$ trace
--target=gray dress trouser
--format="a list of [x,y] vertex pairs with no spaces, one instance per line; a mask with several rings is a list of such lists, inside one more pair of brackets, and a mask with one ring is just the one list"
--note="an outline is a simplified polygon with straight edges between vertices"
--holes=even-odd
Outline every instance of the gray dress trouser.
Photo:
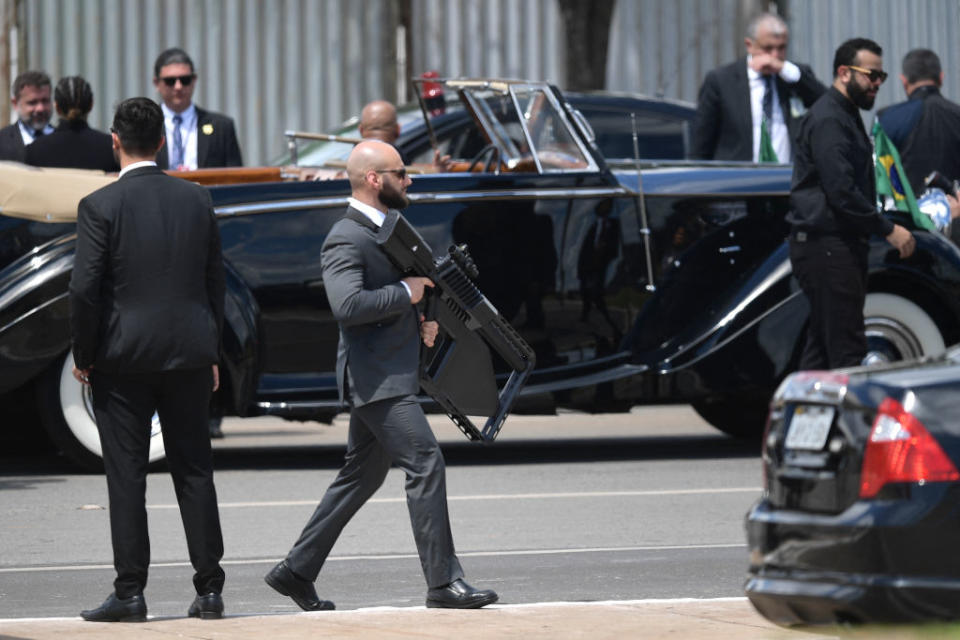
[[429,588],[441,587],[464,576],[455,552],[447,507],[444,459],[436,439],[419,405],[413,395],[376,401],[352,409],[345,463],[285,559],[292,571],[304,579],[315,581],[339,534],[355,513],[381,486],[393,462],[406,473],[405,488],[413,532],[423,571]]

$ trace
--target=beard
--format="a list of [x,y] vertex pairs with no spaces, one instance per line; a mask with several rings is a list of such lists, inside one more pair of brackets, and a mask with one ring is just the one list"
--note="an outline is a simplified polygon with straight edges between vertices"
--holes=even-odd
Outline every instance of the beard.
[[409,200],[404,194],[385,182],[383,188],[378,194],[378,200],[389,209],[405,209],[409,204]]
[[48,113],[48,115],[36,115],[32,116],[27,120],[25,121],[28,126],[36,130],[42,129],[51,121],[51,117]]
[[873,108],[876,96],[869,94],[869,89],[862,88],[856,81],[854,77],[852,77],[846,84],[847,95],[854,104],[862,110],[869,110]]

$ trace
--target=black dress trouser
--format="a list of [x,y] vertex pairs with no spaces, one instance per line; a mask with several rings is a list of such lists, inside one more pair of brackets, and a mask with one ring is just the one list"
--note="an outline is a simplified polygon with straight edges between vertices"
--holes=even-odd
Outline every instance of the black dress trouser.
[[800,362],[801,370],[841,368],[860,365],[867,353],[863,311],[866,293],[869,245],[860,240],[832,235],[802,235],[795,233],[790,236],[790,256],[793,272],[810,305],[810,313],[805,343]]
[[162,428],[165,451],[185,531],[190,560],[195,570],[193,582],[198,594],[223,591],[224,573],[219,563],[224,552],[212,467],[212,459],[207,420],[212,384],[211,367],[197,369],[138,374],[113,374],[93,370],[91,376],[94,406],[103,453],[108,488],[111,531],[116,577],[114,584],[116,596],[122,599],[141,593],[146,585],[150,554],[145,496],[151,422],[154,411],[158,413]]

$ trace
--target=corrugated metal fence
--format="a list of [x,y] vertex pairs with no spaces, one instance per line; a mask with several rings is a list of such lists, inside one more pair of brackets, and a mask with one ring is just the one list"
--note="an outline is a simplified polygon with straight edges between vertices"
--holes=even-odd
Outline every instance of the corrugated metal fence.
[[173,46],[183,47],[193,57],[199,79],[194,98],[196,104],[231,115],[236,120],[246,164],[264,164],[284,148],[282,134],[285,128],[323,131],[358,111],[367,98],[384,94],[383,39],[392,3],[375,0],[269,0],[28,0],[23,6],[27,57],[21,68],[42,68],[55,79],[65,75],[81,74],[91,83],[95,94],[95,109],[90,118],[92,126],[107,128],[117,100],[136,95],[156,96],[152,83],[154,59],[161,50]]
[[[549,80],[564,85],[564,31],[556,0],[18,0],[21,38],[26,58],[18,61],[19,68],[43,68],[54,78],[78,73],[90,81],[96,95],[92,126],[107,128],[115,102],[131,95],[155,95],[151,82],[153,58],[165,47],[181,46],[193,56],[200,78],[194,101],[236,118],[246,164],[264,164],[284,150],[284,129],[328,130],[352,115],[370,98],[396,98],[398,69],[415,74],[433,68],[445,75],[504,76]],[[694,101],[705,71],[743,55],[742,24],[758,0],[618,0],[610,35],[606,87],[612,90],[638,92]],[[885,47],[885,68],[896,73],[905,51],[922,45],[938,52],[946,67],[945,94],[956,101],[960,88],[960,39],[954,35],[960,23],[960,4],[955,0],[793,0],[785,4],[791,29],[790,59],[808,62],[823,81],[830,79],[833,51],[843,39],[857,35],[871,37]],[[904,98],[894,73],[876,100],[879,107]],[[410,6],[409,39],[395,31],[404,5]]]

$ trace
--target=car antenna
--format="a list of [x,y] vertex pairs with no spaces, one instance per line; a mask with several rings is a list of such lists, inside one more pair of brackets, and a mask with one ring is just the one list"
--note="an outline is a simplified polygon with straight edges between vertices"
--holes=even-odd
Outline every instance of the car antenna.
[[648,277],[648,281],[644,288],[648,291],[654,292],[656,288],[654,281],[650,243],[650,231],[644,197],[638,138],[638,130],[635,112],[631,112],[631,118],[632,138],[637,179],[637,193],[638,206],[641,216],[641,227],[640,232],[644,239],[646,265]]

